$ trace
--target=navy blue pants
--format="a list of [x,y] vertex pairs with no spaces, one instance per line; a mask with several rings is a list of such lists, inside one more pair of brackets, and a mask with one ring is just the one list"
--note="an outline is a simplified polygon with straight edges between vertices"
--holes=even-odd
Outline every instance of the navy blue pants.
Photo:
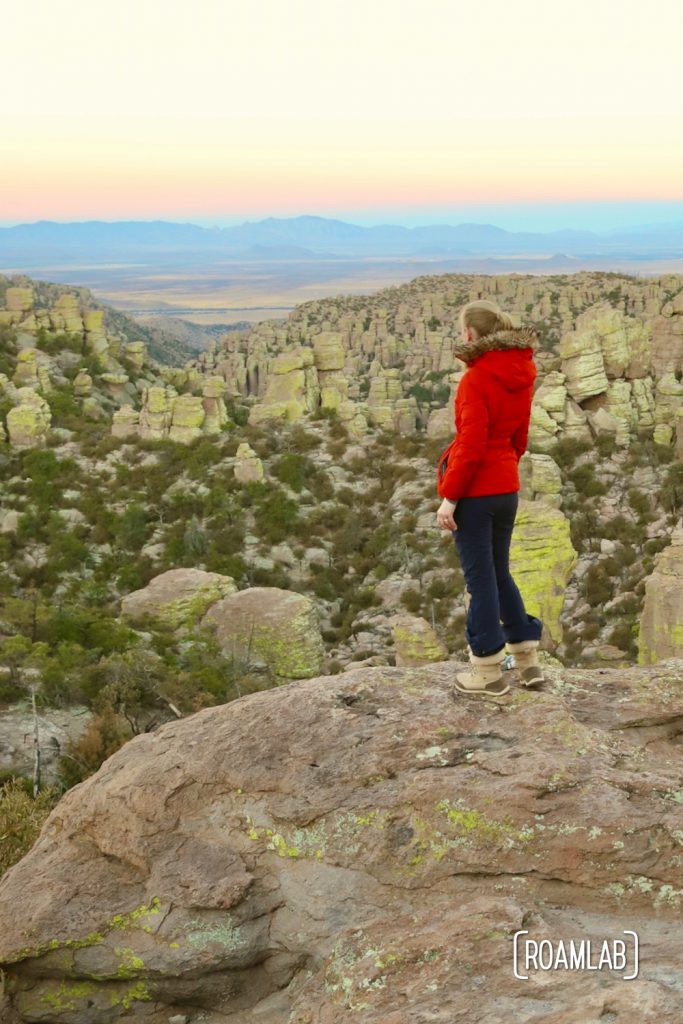
[[452,531],[470,597],[466,625],[466,636],[473,653],[478,656],[484,656],[500,651],[506,642],[514,643],[541,637],[543,624],[540,619],[527,614],[522,597],[509,569],[509,550],[518,504],[518,491],[505,493],[460,498],[454,512],[454,520],[458,528]]

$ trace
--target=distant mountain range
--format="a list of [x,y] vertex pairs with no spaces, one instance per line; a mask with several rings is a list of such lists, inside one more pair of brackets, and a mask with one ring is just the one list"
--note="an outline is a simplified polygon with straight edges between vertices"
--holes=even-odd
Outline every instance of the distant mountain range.
[[298,260],[376,257],[459,257],[522,254],[561,254],[577,256],[616,255],[640,258],[683,256],[683,222],[640,225],[605,234],[567,229],[545,233],[508,231],[491,224],[432,225],[410,228],[394,225],[363,226],[316,216],[300,216],[289,218],[271,218],[224,228],[210,228],[165,221],[92,221],[61,223],[46,220],[0,229],[0,266],[17,267],[44,262],[63,264],[78,261],[131,263],[141,259],[164,262],[191,254],[266,262],[270,260]]

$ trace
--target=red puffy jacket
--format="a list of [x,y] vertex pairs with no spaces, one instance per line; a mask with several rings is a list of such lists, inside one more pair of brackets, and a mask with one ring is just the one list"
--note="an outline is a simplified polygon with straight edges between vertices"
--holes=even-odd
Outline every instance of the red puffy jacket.
[[537,335],[530,327],[499,330],[469,342],[461,342],[454,347],[455,355],[469,365],[459,384],[455,399],[455,437],[440,456],[437,465],[437,494],[453,501],[465,497],[518,491],[520,487],[518,463],[526,448],[534,383],[537,373],[533,355],[538,343]]

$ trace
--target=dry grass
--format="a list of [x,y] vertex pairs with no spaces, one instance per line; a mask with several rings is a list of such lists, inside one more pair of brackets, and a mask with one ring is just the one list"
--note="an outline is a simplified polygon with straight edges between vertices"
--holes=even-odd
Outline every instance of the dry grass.
[[57,787],[50,787],[40,792],[36,798],[28,793],[21,779],[12,777],[0,787],[0,876],[23,857],[32,847],[47,817],[57,802],[61,794]]

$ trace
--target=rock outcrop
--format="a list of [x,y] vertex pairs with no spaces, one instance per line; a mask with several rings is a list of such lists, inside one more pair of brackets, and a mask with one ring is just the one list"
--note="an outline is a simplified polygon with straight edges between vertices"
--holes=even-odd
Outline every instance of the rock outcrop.
[[181,568],[166,571],[155,577],[143,588],[124,596],[121,603],[121,618],[132,624],[157,623],[179,629],[194,625],[200,620],[210,606],[238,589],[232,577],[193,568]]
[[276,419],[292,422],[317,408],[320,395],[320,389],[317,372],[314,362],[314,354],[311,348],[300,346],[280,354],[273,360],[272,373],[262,404],[253,406],[248,419],[251,424],[257,424],[267,420]]
[[239,483],[244,485],[253,482],[260,482],[264,477],[264,471],[262,461],[247,441],[239,444],[236,454],[234,469],[235,477]]
[[7,430],[11,444],[18,448],[44,447],[51,421],[51,412],[48,403],[36,390],[28,386],[20,386],[15,393],[19,404],[14,405],[7,413]]
[[670,544],[656,555],[653,571],[645,582],[645,597],[639,626],[638,643],[639,664],[653,664],[660,660],[679,656],[683,646],[683,522],[680,522],[672,535]]
[[431,662],[438,662],[446,659],[449,654],[428,622],[422,618],[404,613],[394,616],[389,624],[394,642],[396,665],[400,667],[412,667]]
[[526,452],[519,463],[520,485],[520,495],[529,500],[537,500],[558,509],[561,505],[561,497],[562,479],[560,469],[552,457],[546,454],[531,453]]
[[446,384],[463,365],[453,356],[453,341],[459,334],[458,310],[467,300],[494,297],[515,321],[537,324],[544,339],[537,358],[539,374],[529,437],[531,451],[546,453],[561,436],[591,441],[600,435],[609,434],[624,448],[635,438],[655,435],[658,444],[673,444],[683,401],[679,388],[683,359],[683,276],[670,274],[640,282],[625,276],[586,272],[573,275],[447,275],[419,278],[407,285],[386,289],[370,297],[346,296],[304,303],[291,313],[284,325],[260,323],[240,337],[228,336],[210,351],[198,355],[195,366],[200,373],[221,374],[232,394],[254,399],[249,418],[251,424],[274,418],[297,419],[316,408],[335,409],[347,404],[342,419],[353,424],[355,437],[363,433],[359,415],[376,427],[407,433],[425,425],[431,437],[452,432],[451,413],[443,410],[443,386],[438,400],[429,401],[427,385],[439,380]]
[[543,645],[551,649],[562,640],[561,616],[567,583],[578,558],[571,542],[569,521],[560,510],[543,501],[530,501],[520,498],[510,549],[510,570],[518,586],[528,612],[541,618],[544,624]]
[[[453,697],[451,662],[410,669],[379,667],[298,682],[208,709],[133,738],[92,776],[66,793],[47,819],[36,845],[0,882],[0,949],[8,1023],[107,1024],[119,1021],[200,1024],[341,1024],[351,1019],[368,1024],[500,1024],[504,1021],[678,1023],[683,1012],[683,973],[678,940],[683,892],[683,814],[678,736],[683,711],[683,661],[671,661],[654,668],[578,671],[547,665],[547,692],[512,691],[504,698]],[[528,969],[525,982],[513,975],[513,937],[521,930],[533,941],[592,941],[594,965],[604,943],[623,938],[624,928],[639,933],[639,978],[625,984],[626,969],[602,961],[600,970]]]
[[313,677],[321,670],[324,656],[324,647],[315,603],[304,595],[274,587],[252,587],[225,597],[211,606],[200,622],[212,629],[226,654],[254,668],[265,668],[271,671],[278,681]]

